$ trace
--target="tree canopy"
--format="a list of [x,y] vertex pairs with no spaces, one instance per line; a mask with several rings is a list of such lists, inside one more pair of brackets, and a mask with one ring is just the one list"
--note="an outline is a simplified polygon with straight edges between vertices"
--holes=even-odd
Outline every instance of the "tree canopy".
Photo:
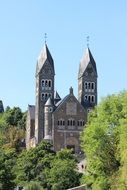
[[71,151],[67,150],[63,150],[57,153],[54,152],[51,148],[51,144],[45,141],[41,142],[36,148],[32,148],[28,151],[26,150],[21,153],[17,160],[17,163],[14,169],[16,177],[15,181],[17,185],[25,187],[29,182],[34,181],[38,182],[43,188],[55,190],[62,190],[66,189],[70,187],[74,187],[75,185],[79,185],[81,176],[76,170],[76,161],[71,153]]
[[0,116],[0,147],[4,146],[6,147],[15,148],[18,152],[20,149],[21,145],[23,138],[24,140],[25,135],[26,117],[26,111],[24,114],[19,107],[15,107],[11,109],[10,107],[7,107],[5,111],[6,112],[1,113]]
[[118,94],[109,96],[103,99],[99,105],[95,109],[95,110],[90,113],[89,117],[88,122],[84,130],[81,138],[82,140],[82,146],[86,155],[87,163],[87,169],[85,174],[82,179],[82,182],[87,184],[90,189],[94,190],[98,189],[99,190],[106,190],[110,189],[115,190],[122,190],[126,189],[127,177],[127,119],[127,92],[123,92]]

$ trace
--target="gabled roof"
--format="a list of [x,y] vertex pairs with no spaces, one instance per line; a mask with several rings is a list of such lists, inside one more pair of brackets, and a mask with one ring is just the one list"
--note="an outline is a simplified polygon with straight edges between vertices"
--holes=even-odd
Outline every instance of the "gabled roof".
[[52,106],[53,104],[51,98],[49,97],[45,104],[45,106]]
[[37,60],[37,65],[36,74],[38,74],[42,68],[45,62],[48,60],[48,61],[53,69],[54,74],[55,73],[54,66],[54,62],[50,52],[46,43],[41,51],[39,56]]
[[35,119],[35,106],[33,105],[28,105],[28,111],[30,118],[31,119]]
[[74,95],[73,93],[73,89],[71,86],[70,91],[71,92],[60,101],[56,104],[56,108],[54,112],[58,110],[66,101],[69,101],[67,100],[71,97],[73,97],[78,104],[80,104],[80,105],[83,109],[84,111],[84,108],[77,99]]
[[89,48],[87,48],[85,54],[84,54],[82,59],[80,63],[79,69],[78,78],[83,77],[81,76],[85,73],[84,72],[86,69],[89,63],[91,63],[93,68],[96,73],[97,76],[97,74],[96,63]]
[[56,109],[59,107],[68,99],[69,95],[66,96],[56,104]]

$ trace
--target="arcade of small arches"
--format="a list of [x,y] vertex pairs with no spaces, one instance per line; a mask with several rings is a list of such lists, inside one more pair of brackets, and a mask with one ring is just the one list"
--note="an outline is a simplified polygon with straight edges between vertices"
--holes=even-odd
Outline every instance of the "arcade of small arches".
[[95,88],[95,82],[86,82],[84,83],[85,87],[85,91],[88,92],[94,92]]
[[91,103],[95,103],[95,95],[85,95],[84,97],[84,101],[87,102]]
[[52,86],[52,80],[43,79],[41,82],[42,90],[51,90]]
[[67,121],[66,123],[64,119],[62,119],[58,120],[57,123],[58,126],[65,126],[67,124],[69,126],[75,126],[77,123],[77,126],[84,126],[85,124],[84,120],[80,119],[82,120],[78,120],[77,122],[73,119],[71,118],[67,120]]
[[47,100],[50,96],[52,99],[52,93],[42,93],[41,96],[41,100]]

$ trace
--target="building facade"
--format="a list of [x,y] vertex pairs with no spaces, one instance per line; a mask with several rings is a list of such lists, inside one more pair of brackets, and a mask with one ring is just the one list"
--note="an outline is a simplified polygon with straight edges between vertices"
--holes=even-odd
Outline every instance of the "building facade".
[[65,98],[61,99],[57,91],[55,91],[55,68],[53,59],[49,50],[47,44],[45,44],[39,56],[37,61],[36,72],[36,101],[35,105],[29,105],[28,108],[27,118],[26,137],[26,148],[34,147],[44,139],[50,141],[53,145],[53,149],[56,151],[60,150],[63,148],[73,148],[74,152],[77,153],[81,152],[80,145],[80,134],[84,127],[87,120],[87,114],[97,103],[97,70],[95,61],[93,57],[89,48],[87,48],[85,53],[82,58],[80,62],[78,76],[78,99],[74,96],[72,86],[69,90],[69,94]]

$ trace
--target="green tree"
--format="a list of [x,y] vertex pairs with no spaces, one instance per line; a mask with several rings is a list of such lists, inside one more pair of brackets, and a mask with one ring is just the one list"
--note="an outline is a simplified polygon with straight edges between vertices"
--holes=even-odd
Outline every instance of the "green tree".
[[13,190],[15,186],[15,184],[13,180],[15,179],[15,176],[13,172],[13,168],[16,161],[16,154],[14,150],[13,149],[9,149],[3,150],[5,149],[0,149],[0,189],[3,190]]
[[25,132],[26,118],[26,111],[24,114],[19,107],[15,107],[13,108],[7,108],[4,113],[0,114],[0,147],[4,146],[12,148],[15,148],[18,152],[20,149],[21,143],[25,136]]
[[21,149],[21,142],[23,138],[24,140],[25,135],[25,131],[23,129],[19,129],[19,128],[12,126],[14,127],[11,127],[5,130],[6,131],[2,134],[4,135],[3,138],[3,143],[1,142],[3,147],[6,148],[4,147],[9,148],[15,148],[16,152],[19,152]]
[[32,181],[28,184],[27,185],[25,188],[25,190],[43,190],[43,189],[40,185],[39,183]]
[[62,190],[66,189],[80,185],[80,179],[82,174],[78,173],[76,169],[77,169],[77,166],[76,161],[70,150],[65,150],[67,149],[63,150],[58,152],[57,153],[54,160],[52,162],[50,170],[47,173],[48,178],[47,179],[48,189],[57,190]]
[[15,168],[16,179],[15,180],[17,185],[22,186],[24,186],[31,181],[39,181],[43,179],[44,182],[45,180],[43,177],[43,173],[46,168],[50,168],[51,161],[55,158],[54,157],[55,153],[51,150],[51,146],[48,142],[44,141],[43,142],[38,145],[38,146],[27,151],[28,150],[24,150],[19,156],[17,160],[17,162]]
[[[82,140],[82,146],[85,152],[87,160],[87,169],[86,173],[83,177],[82,182],[87,184],[91,189],[96,190],[96,189],[101,190],[106,190],[111,188],[113,181],[110,179],[115,179],[119,180],[116,177],[118,173],[119,169],[121,163],[119,155],[119,150],[118,150],[120,139],[121,121],[124,117],[125,119],[127,114],[127,109],[125,109],[125,106],[127,102],[127,92],[123,92],[117,95],[108,96],[107,98],[103,99],[101,103],[96,107],[94,111],[90,113],[88,121],[86,128],[85,128],[81,138]],[[125,140],[126,142],[127,144],[127,140]]]

